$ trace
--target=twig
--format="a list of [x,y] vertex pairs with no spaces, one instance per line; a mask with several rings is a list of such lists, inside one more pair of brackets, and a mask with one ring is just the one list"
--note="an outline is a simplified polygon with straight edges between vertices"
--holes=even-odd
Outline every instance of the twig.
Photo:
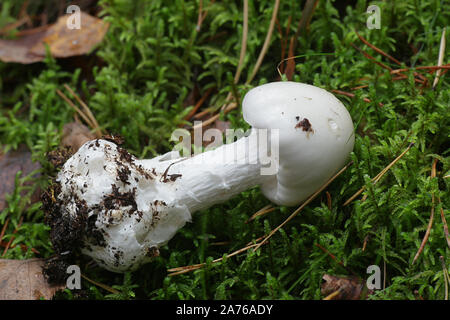
[[98,123],[95,118],[90,109],[79,97],[67,84],[64,84],[64,86],[78,102],[82,107],[87,116],[90,120],[92,125],[91,127],[96,131],[96,135],[99,139],[102,135],[102,133]]
[[[372,183],[377,183],[386,172],[399,160],[405,155],[414,144],[415,143],[410,143],[410,144],[405,151],[404,151],[386,167],[372,179]],[[365,189],[366,187],[364,186],[361,188],[342,205],[346,206],[362,193]]]
[[[442,207],[441,205],[440,210],[441,219],[443,223],[444,235],[449,248],[450,248],[450,240],[449,231],[447,223],[445,216],[444,211]],[[437,197],[439,204],[441,204],[441,201],[439,197]]]
[[[199,7],[198,18],[196,27],[196,31],[199,32],[201,28],[201,26],[206,17],[208,13],[208,12],[206,9],[203,13],[203,9],[202,0],[199,0]],[[216,0],[212,0],[210,4],[213,4],[215,1]]]
[[448,286],[450,283],[450,277],[448,272],[447,269],[444,258],[443,256],[438,257],[440,258],[443,270],[444,280],[445,291],[445,295],[444,299],[447,300],[448,300]]
[[111,293],[116,294],[118,294],[121,293],[117,290],[104,284],[97,282],[89,278],[83,274],[80,276],[89,282],[97,286],[102,288]]
[[[435,207],[435,196],[433,192],[432,194],[432,203],[431,212],[428,225],[424,236],[421,244],[412,262],[412,264],[414,264],[422,252],[428,240],[431,230],[434,219]],[[434,159],[432,166],[431,174],[431,178],[435,178],[436,176],[436,169],[437,159]]]
[[195,115],[197,111],[201,106],[207,98],[215,88],[216,87],[210,87],[205,93],[195,105],[193,109],[190,112],[185,118],[185,120],[189,120],[191,118]]
[[245,223],[246,224],[247,224],[255,219],[256,217],[261,216],[265,214],[269,213],[275,210],[276,210],[276,208],[271,206],[272,205],[267,205],[259,210],[250,217]]
[[[357,35],[362,42],[380,54],[384,56],[395,63],[399,65],[401,65],[401,62],[383,51],[370,43],[364,38],[355,30],[356,35]],[[419,77],[424,81],[427,79],[422,75],[420,73],[414,72],[414,75]]]
[[450,64],[446,64],[448,65],[436,66],[421,66],[414,68],[417,70],[428,69],[433,70],[446,69],[450,69]]
[[399,65],[401,65],[401,62],[391,56],[380,49],[376,47],[370,43],[364,38],[355,30],[355,32],[359,39],[365,44],[380,54],[384,56],[395,63]]
[[357,275],[354,272],[344,265],[344,263],[336,258],[336,256],[334,255],[325,248],[319,244],[317,243],[314,244],[325,253],[329,255],[331,259],[332,259],[337,263],[347,270],[350,273],[354,275]]
[[[440,44],[439,54],[438,58],[438,62],[437,66],[442,66],[443,62],[446,44],[445,33],[446,33],[446,29],[444,26],[442,33]],[[432,87],[434,89],[438,83],[441,72],[441,68],[436,71],[436,74]]]
[[[20,246],[23,252],[26,252],[28,250],[28,246],[24,245],[25,244],[20,244]],[[0,247],[1,247],[5,248],[8,244],[8,243],[0,241]],[[40,252],[34,248],[29,249],[34,253],[36,254],[40,254]],[[15,245],[10,245],[9,249],[12,249],[17,246]]]
[[[307,0],[304,6],[300,20],[297,27],[295,35],[291,37],[290,42],[288,53],[288,58],[293,56],[300,36],[300,32],[306,29],[311,19],[316,7],[318,3],[318,0]],[[292,77],[295,70],[295,62],[291,59],[287,59],[288,62],[284,70],[286,76],[289,81]]]
[[70,107],[72,107],[83,119],[91,128],[94,128],[94,125],[88,117],[66,96],[58,89],[56,89],[56,93],[68,103]]
[[268,49],[272,35],[278,11],[280,0],[275,0],[275,2],[271,20],[269,26],[267,34],[262,48],[254,67],[252,72],[249,78],[247,79],[246,84],[248,84],[252,81],[260,67],[261,64]]
[[[6,246],[3,252],[2,257],[5,256],[5,255],[10,247],[12,242],[15,238],[16,237],[12,236],[11,237]],[[16,234],[21,225],[23,221],[23,217],[21,217],[17,226],[13,232],[13,234]]]
[[[392,68],[378,61],[373,57],[369,54],[352,43],[350,43],[350,45],[359,51],[367,58],[375,63],[381,67],[390,71],[392,70]],[[405,77],[406,79],[406,76]]]
[[[208,125],[212,123],[217,120],[220,116],[221,114],[219,113],[215,115],[197,125],[195,125],[191,128],[194,130],[199,129]],[[225,109],[223,111],[224,114],[226,114],[232,110],[238,107],[237,103],[233,102],[229,103],[231,104],[226,105]]]
[[326,297],[322,299],[324,300],[331,300],[335,297],[339,295],[341,291],[341,289],[339,289],[329,295]]
[[323,185],[314,193],[298,208],[282,223],[280,225],[270,232],[270,234],[262,241],[260,243],[254,250],[255,251],[258,249],[281,228],[287,223],[291,220],[305,207],[316,198],[318,194],[319,194],[341,174],[354,162],[350,162],[346,165]]
[[[353,98],[355,97],[355,94],[340,90],[333,89],[331,91],[337,94],[344,95]],[[369,103],[373,102],[371,100],[367,98],[363,98],[363,102],[364,101],[368,103]],[[377,104],[381,107],[383,106],[383,102],[382,104],[381,102]]]
[[[207,263],[202,263],[198,264],[187,266],[173,268],[166,270],[169,272],[168,276],[173,276],[182,274],[203,268],[206,264]],[[228,255],[227,254],[227,258],[237,255],[254,247],[258,245],[258,243],[254,243],[238,250]],[[213,260],[212,263],[216,263],[222,261],[224,257]]]
[[235,74],[234,81],[235,84],[238,83],[242,69],[245,57],[247,45],[248,29],[248,0],[244,0],[243,19],[243,32],[241,44],[241,48],[239,61],[237,69]]
[[331,194],[327,191],[326,190],[327,204],[328,208],[331,212],[332,208],[332,201]]

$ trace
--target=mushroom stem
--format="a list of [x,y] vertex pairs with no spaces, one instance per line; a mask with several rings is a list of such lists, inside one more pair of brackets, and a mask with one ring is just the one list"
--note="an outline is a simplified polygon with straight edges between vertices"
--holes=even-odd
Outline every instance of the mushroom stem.
[[[162,181],[174,180],[171,188],[175,194],[174,199],[175,205],[186,206],[190,213],[205,209],[215,204],[223,202],[250,188],[261,184],[271,179],[275,173],[268,175],[264,170],[266,166],[262,164],[267,159],[266,146],[271,143],[265,143],[267,136],[262,129],[258,131],[253,129],[251,134],[232,143],[225,144],[215,149],[201,153],[192,157],[160,162],[159,167],[163,172]],[[156,165],[153,160],[143,160],[139,161],[144,167],[149,168]]]

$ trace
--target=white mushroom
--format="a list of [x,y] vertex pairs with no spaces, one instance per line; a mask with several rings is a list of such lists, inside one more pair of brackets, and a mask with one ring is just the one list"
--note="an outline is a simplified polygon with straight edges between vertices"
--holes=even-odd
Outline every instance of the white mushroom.
[[[81,237],[82,251],[108,270],[119,272],[135,269],[158,253],[158,248],[168,242],[181,227],[191,220],[191,214],[226,200],[253,186],[260,185],[264,195],[276,204],[289,206],[299,204],[315,191],[343,166],[353,148],[354,137],[351,117],[341,102],[325,90],[309,85],[291,82],[275,82],[256,87],[248,92],[243,101],[243,118],[253,127],[251,134],[234,142],[189,158],[181,158],[174,152],[149,160],[138,160],[112,142],[105,140],[95,140],[87,142],[65,163],[56,180],[60,187],[55,195],[61,220],[52,224],[52,232],[59,240],[67,230],[82,229],[76,236]],[[71,250],[72,241],[59,241],[59,251]],[[261,151],[266,143],[272,151],[269,157]],[[269,135],[259,134],[263,129],[269,129]]]

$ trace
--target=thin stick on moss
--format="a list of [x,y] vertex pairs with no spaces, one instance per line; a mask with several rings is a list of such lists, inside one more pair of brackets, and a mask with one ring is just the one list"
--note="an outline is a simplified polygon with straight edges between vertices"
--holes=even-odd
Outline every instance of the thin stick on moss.
[[87,281],[113,294],[117,294],[121,293],[117,290],[111,287],[106,285],[99,282],[97,282],[89,278],[83,274],[81,274],[81,277]]
[[238,65],[234,79],[234,83],[238,83],[240,77],[244,62],[246,51],[247,46],[248,28],[248,0],[244,0],[243,17],[243,31],[241,44],[241,48],[239,61]]
[[337,259],[337,257],[324,247],[319,244],[320,243],[315,243],[316,248],[317,247],[325,253],[330,256],[330,258],[340,265],[350,273],[356,276],[356,274],[351,270],[347,267],[345,266],[343,262]]
[[[355,97],[355,94],[340,90],[333,89],[332,92],[337,94],[347,96],[353,98]],[[367,98],[363,98],[363,102],[364,101],[368,103],[369,103],[373,102],[371,100]],[[377,104],[381,107],[384,105],[381,102]]]
[[331,300],[340,294],[341,290],[342,289],[339,289],[335,291],[327,296],[328,297],[323,298],[323,300]]
[[7,244],[3,252],[2,256],[3,258],[6,254],[11,245],[11,244],[15,238],[14,234],[16,234],[18,230],[21,226],[23,221],[23,217],[21,217],[18,224],[16,228],[14,229],[13,234]]
[[267,205],[259,210],[250,217],[245,223],[246,224],[247,224],[255,219],[256,217],[261,216],[265,214],[269,213],[277,209],[271,205]]
[[250,76],[246,82],[246,84],[248,84],[253,80],[261,65],[265,55],[268,49],[272,35],[278,11],[280,0],[275,0],[275,2],[271,20],[269,26],[263,46],[256,62],[252,72]]
[[83,119],[89,127],[94,128],[95,125],[91,122],[91,119],[75,105],[67,96],[58,89],[56,89],[56,93],[68,103],[70,107],[72,107]]
[[438,257],[440,258],[443,270],[444,282],[445,291],[444,298],[446,300],[448,300],[448,290],[450,282],[450,277],[446,266],[445,261],[443,256]]
[[441,205],[440,210],[441,219],[443,224],[444,235],[446,239],[447,244],[450,250],[450,240],[449,231],[447,223],[445,216],[444,209],[442,208],[442,204],[440,198],[441,197],[437,197],[438,203]]
[[[446,32],[446,28],[443,28],[440,44],[439,54],[438,59],[438,66],[442,66],[443,62],[446,44],[445,34]],[[436,75],[432,86],[433,90],[436,86],[439,80],[439,78],[441,74],[441,69],[439,69],[436,71]]]
[[79,96],[66,84],[64,84],[64,86],[71,94],[77,101],[82,107],[86,115],[90,120],[92,124],[92,128],[96,131],[96,135],[99,139],[102,135],[102,134],[101,130],[97,121],[87,104],[83,102]]
[[[378,182],[386,172],[400,160],[411,148],[414,144],[415,143],[410,143],[410,144],[405,151],[404,151],[396,158],[386,167],[371,180],[374,184]],[[349,204],[350,203],[364,191],[366,187],[364,186],[361,188],[342,205],[345,206]],[[363,201],[367,198],[365,197],[364,197],[362,201]]]
[[[431,212],[428,225],[424,236],[421,244],[412,262],[413,265],[415,263],[422,252],[428,240],[430,234],[434,219],[435,207],[435,196],[433,192],[432,195],[432,203]],[[436,176],[436,169],[437,159],[434,159],[432,166],[431,174],[431,178],[435,178]]]
[[[375,46],[370,43],[355,30],[355,32],[359,39],[365,44],[371,48],[378,53],[386,57],[386,58],[399,65],[402,65],[402,63],[398,60],[386,53],[382,50]],[[419,77],[424,81],[427,79],[422,75],[420,73],[414,72],[414,75]]]
[[355,32],[359,39],[365,44],[380,54],[384,56],[395,63],[399,65],[401,65],[401,62],[383,51],[370,43],[355,30]]
[[305,207],[316,198],[318,194],[319,194],[340,175],[350,166],[353,164],[353,160],[346,165],[323,185],[313,194],[298,208],[282,223],[277,227],[271,231],[269,235],[254,248],[254,251],[258,250],[261,246],[265,243],[280,229],[291,220]]
[[[199,263],[201,264],[197,264],[188,266],[172,268],[167,270],[169,272],[168,276],[174,276],[190,272],[199,269],[203,268],[207,264],[205,263]],[[233,253],[226,255],[227,258],[237,255],[250,249],[260,244],[258,243],[254,243],[238,250],[233,252]],[[225,258],[224,257],[213,260],[212,263],[216,263],[221,261]]]
[[190,112],[185,118],[185,120],[190,120],[196,113],[198,109],[202,106],[204,102],[212,92],[215,88],[216,87],[212,87],[210,88],[209,88],[195,105],[193,109]]
[[8,218],[2,228],[2,231],[0,233],[0,241],[2,240],[4,235],[6,231],[6,229],[9,223],[9,218]]

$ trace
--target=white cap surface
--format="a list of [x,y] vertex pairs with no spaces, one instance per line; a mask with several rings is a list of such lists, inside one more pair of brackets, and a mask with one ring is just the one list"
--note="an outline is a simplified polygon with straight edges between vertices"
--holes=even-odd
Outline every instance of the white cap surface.
[[255,128],[279,129],[279,171],[273,179],[261,186],[264,195],[273,202],[282,205],[297,205],[303,201],[343,167],[354,145],[354,130],[351,117],[344,105],[332,94],[323,89],[307,84],[292,82],[274,82],[259,86],[249,91],[243,101],[243,115],[245,120]]

